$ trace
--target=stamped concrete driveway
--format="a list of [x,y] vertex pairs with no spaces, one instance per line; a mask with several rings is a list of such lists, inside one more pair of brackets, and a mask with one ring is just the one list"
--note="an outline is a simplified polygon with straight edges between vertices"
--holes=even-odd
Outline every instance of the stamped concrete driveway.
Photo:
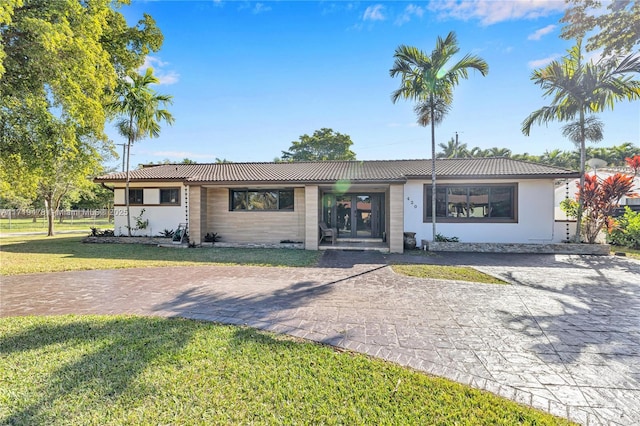
[[[199,267],[163,268],[73,272],[3,277],[0,287],[0,316],[29,315],[132,313],[146,315],[178,316],[252,326],[322,342],[362,352],[477,387],[585,424],[640,424],[640,263],[622,258],[539,255],[496,255],[386,256],[364,253],[326,252],[319,268]],[[509,281],[513,285],[494,285],[417,279],[396,275],[387,265],[388,260],[413,262],[467,264]]]

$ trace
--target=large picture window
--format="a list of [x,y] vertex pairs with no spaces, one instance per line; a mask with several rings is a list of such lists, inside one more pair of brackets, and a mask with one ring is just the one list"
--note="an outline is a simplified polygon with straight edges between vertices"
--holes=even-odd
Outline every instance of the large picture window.
[[230,211],[290,211],[294,210],[294,193],[293,189],[274,189],[262,190],[243,189],[241,190],[230,190]]
[[[517,222],[517,184],[497,184],[493,185],[436,185],[436,216],[442,222]],[[432,190],[431,185],[424,185],[425,202],[424,221],[427,222],[431,221],[432,205]]]

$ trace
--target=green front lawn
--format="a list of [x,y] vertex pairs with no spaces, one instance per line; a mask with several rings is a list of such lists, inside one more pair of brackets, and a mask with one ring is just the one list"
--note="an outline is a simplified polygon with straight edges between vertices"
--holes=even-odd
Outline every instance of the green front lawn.
[[[88,233],[91,227],[103,229],[113,229],[114,225],[106,219],[102,218],[97,219],[87,218],[67,218],[61,223],[57,218],[54,222],[54,231],[75,231]],[[0,233],[41,232],[47,233],[48,225],[47,219],[43,217],[38,217],[35,222],[31,219],[16,219],[0,218]]]
[[436,378],[369,357],[250,329],[179,319],[146,318],[126,316],[58,316],[0,318],[0,424],[48,425],[195,424],[328,424],[555,425],[569,422],[498,397],[444,379]]
[[469,281],[472,282],[498,284],[508,284],[499,279],[469,267],[440,265],[433,265],[417,264],[413,265],[403,264],[392,265],[394,272],[405,275],[414,277],[447,280]]
[[54,237],[34,236],[4,237],[0,239],[0,275],[11,275],[31,273],[97,269],[111,269],[144,267],[201,265],[205,264],[226,265],[279,266],[301,267],[316,265],[321,252],[289,249],[256,249],[208,248],[188,249],[166,248],[136,244],[88,244],[80,243],[83,237],[59,235]]
[[617,246],[611,246],[611,253],[613,254],[619,252],[625,253],[626,257],[628,257],[636,259],[640,259],[640,250],[625,247]]

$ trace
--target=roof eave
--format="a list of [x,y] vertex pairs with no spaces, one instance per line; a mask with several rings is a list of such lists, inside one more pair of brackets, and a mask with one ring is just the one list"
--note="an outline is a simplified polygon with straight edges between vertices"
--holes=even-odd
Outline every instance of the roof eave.
[[[517,174],[501,175],[497,174],[493,175],[437,175],[435,179],[439,180],[484,180],[507,179],[551,179],[578,178],[580,175],[578,171],[574,173],[558,174]],[[407,177],[407,179],[414,180],[423,180],[425,179],[430,180],[431,176],[429,175],[412,175]]]

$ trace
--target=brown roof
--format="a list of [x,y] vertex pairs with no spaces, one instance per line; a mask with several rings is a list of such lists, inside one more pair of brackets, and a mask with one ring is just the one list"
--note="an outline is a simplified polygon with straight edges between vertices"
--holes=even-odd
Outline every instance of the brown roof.
[[[358,183],[403,182],[409,179],[428,179],[431,175],[431,160],[389,160],[387,161],[332,161],[310,162],[254,163],[167,164],[144,167],[130,172],[130,181],[182,181],[186,183],[319,183],[331,183],[342,180]],[[504,158],[471,158],[469,159],[437,159],[436,164],[437,177],[441,179],[533,178],[570,178],[580,176],[577,172],[541,164]],[[96,182],[114,182],[123,181],[127,178],[125,172],[120,172],[97,177]]]

